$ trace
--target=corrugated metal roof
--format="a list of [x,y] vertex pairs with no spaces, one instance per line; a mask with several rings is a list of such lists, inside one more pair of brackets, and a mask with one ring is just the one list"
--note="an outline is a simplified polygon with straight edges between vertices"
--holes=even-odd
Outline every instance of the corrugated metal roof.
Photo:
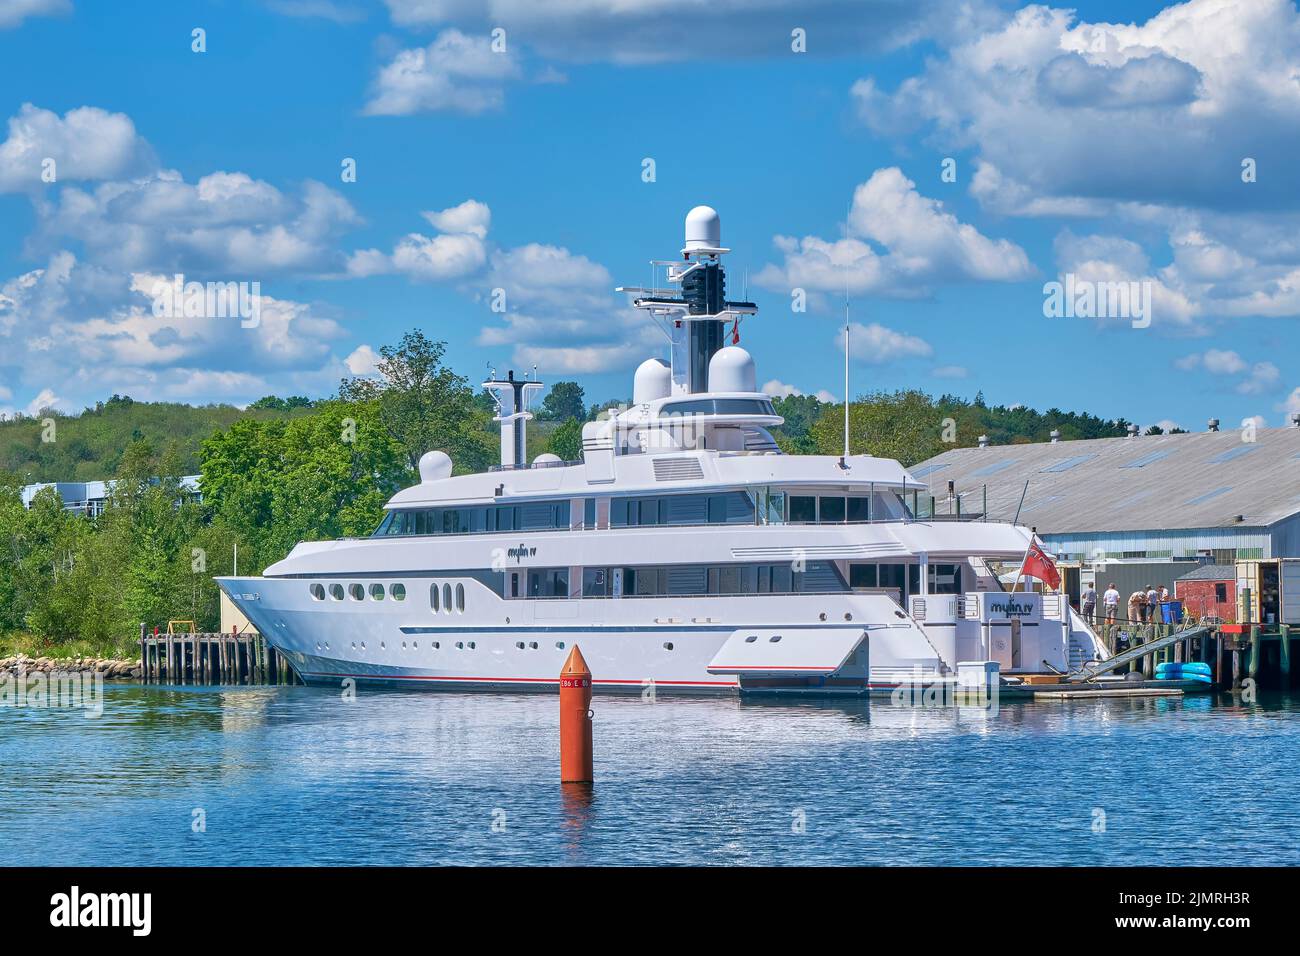
[[1258,429],[1254,443],[1246,443],[1238,430],[954,449],[919,464],[912,473],[934,474],[930,483],[937,498],[945,495],[948,480],[963,494],[963,512],[977,512],[981,506],[981,488],[987,485],[989,517],[1008,521],[1014,516],[1026,478],[1029,483],[1021,516],[1045,534],[1268,526],[1300,512],[1300,428]]
[[1232,565],[1204,565],[1182,575],[1177,580],[1183,581],[1206,580],[1218,581],[1235,580],[1236,576],[1236,567]]

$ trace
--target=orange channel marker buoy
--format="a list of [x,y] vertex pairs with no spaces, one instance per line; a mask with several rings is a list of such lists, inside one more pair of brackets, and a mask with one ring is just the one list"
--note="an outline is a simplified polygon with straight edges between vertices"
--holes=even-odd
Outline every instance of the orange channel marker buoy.
[[593,783],[593,741],[590,705],[592,693],[592,676],[578,646],[574,645],[560,673],[560,727],[561,783]]

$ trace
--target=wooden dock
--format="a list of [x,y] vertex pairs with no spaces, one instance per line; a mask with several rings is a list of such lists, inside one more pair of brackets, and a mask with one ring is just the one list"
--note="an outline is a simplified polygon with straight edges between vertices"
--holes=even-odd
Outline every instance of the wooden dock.
[[281,654],[268,644],[257,632],[235,633],[150,633],[142,625],[140,640],[143,682],[173,684],[302,684],[301,680]]

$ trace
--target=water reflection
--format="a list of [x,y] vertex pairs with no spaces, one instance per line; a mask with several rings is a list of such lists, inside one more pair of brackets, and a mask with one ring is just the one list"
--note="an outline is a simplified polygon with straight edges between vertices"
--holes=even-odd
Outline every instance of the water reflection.
[[[130,864],[355,863],[1131,863],[1300,862],[1294,838],[1300,810],[1276,795],[1293,789],[1300,770],[1300,716],[1295,699],[1272,693],[1253,704],[1233,695],[1003,703],[1000,707],[899,707],[886,698],[817,700],[596,697],[594,788],[558,784],[558,711],[554,696],[365,692],[348,701],[336,688],[270,687],[106,688],[104,717],[88,721],[78,712],[0,710],[0,863]],[[1233,828],[1202,828],[1195,840],[1167,840],[1169,821],[1232,817]],[[1094,808],[1106,810],[1107,833],[1091,832]],[[204,808],[207,832],[190,831],[193,808]]]

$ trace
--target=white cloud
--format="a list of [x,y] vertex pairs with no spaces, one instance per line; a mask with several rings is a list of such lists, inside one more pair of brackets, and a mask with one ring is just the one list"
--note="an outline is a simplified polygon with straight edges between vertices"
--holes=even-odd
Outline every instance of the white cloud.
[[439,231],[445,233],[457,233],[474,235],[481,239],[487,237],[491,216],[489,206],[473,199],[469,199],[456,206],[440,211],[427,211],[420,214]]
[[791,31],[798,26],[806,31],[809,55],[860,53],[891,49],[930,35],[945,36],[984,28],[992,23],[987,3],[977,0],[935,0],[922,4],[897,3],[892,0],[823,0],[800,7],[795,17],[789,4],[770,0],[729,0],[723,3],[697,3],[685,8],[673,0],[517,0],[385,0],[394,23],[409,28],[438,28],[450,23],[474,22],[485,34],[490,27],[504,26],[512,42],[521,37],[545,56],[579,62],[643,63],[704,58],[711,61],[729,57],[770,57],[791,55]]
[[61,15],[71,13],[73,8],[70,0],[0,0],[0,29],[16,27],[27,17]]
[[1176,429],[1181,429],[1182,427],[1179,423],[1171,419],[1163,419],[1155,423],[1156,427],[1159,427],[1164,433],[1169,433]]
[[144,174],[156,168],[156,160],[149,144],[137,134],[133,123],[127,115],[86,106],[70,110],[62,116],[26,102],[8,121],[7,137],[0,145],[0,192],[35,191],[50,188],[45,160],[54,160],[52,171],[55,183],[122,178]]
[[1289,424],[1290,416],[1300,414],[1300,387],[1296,387],[1278,407],[1281,410],[1285,412]]
[[[777,379],[771,379],[760,388],[763,393],[773,397],[803,396],[807,393],[796,387],[783,382]],[[838,398],[828,390],[822,389],[813,394],[821,402],[834,404],[838,402]]]
[[365,277],[379,274],[400,273],[419,281],[439,282],[463,278],[481,270],[487,264],[487,245],[485,240],[490,220],[490,211],[488,205],[472,200],[468,200],[456,206],[440,211],[426,211],[421,215],[443,233],[431,237],[418,233],[411,233],[399,240],[390,255],[376,249],[356,250],[348,259],[346,271],[350,277]]
[[320,18],[343,24],[358,22],[365,19],[367,15],[365,9],[352,3],[337,2],[337,0],[268,0],[267,6],[273,11],[286,16],[301,18]]
[[930,373],[936,378],[961,379],[968,377],[969,372],[966,367],[958,365],[944,365],[933,368]]
[[344,363],[352,374],[356,376],[368,376],[374,374],[380,357],[370,345],[362,344],[344,359]]
[[1175,367],[1183,371],[1202,371],[1211,375],[1227,377],[1243,376],[1235,386],[1235,391],[1244,395],[1261,394],[1274,391],[1281,380],[1281,370],[1271,361],[1250,362],[1235,351],[1211,348],[1201,352],[1186,355],[1174,361]]
[[446,29],[427,47],[402,50],[380,70],[373,84],[371,97],[364,110],[368,115],[403,115],[428,111],[450,111],[474,114],[500,108],[504,101],[505,82],[519,78],[521,71],[509,46],[502,52],[494,52],[489,34],[471,36],[454,29]]
[[[934,150],[973,152],[978,166],[971,193],[1001,210],[1038,215],[1052,207],[1063,213],[1095,214],[1098,203],[1137,202],[1196,207],[1296,208],[1299,195],[1284,176],[1244,186],[1238,174],[1243,155],[1257,160],[1260,169],[1287,169],[1300,143],[1300,14],[1291,0],[1258,0],[1248,4],[1212,0],[1194,0],[1169,6],[1142,24],[1089,23],[1077,19],[1074,11],[1030,4],[994,26],[960,38],[892,91],[883,91],[871,77],[858,82],[851,90],[863,121],[890,136],[920,130]],[[989,186],[992,176],[1011,187],[1007,198]]]
[[921,195],[914,184],[896,167],[879,169],[855,190],[847,224],[848,236],[835,241],[809,235],[801,240],[779,235],[773,242],[784,257],[782,265],[767,265],[754,279],[762,288],[784,291],[796,288],[821,292],[878,293],[902,297],[924,295],[926,282],[958,280],[1012,281],[1029,277],[1035,273],[1024,250],[1010,241],[990,239],[944,210],[942,202]]
[[[900,359],[915,357],[927,357],[933,354],[933,349],[927,342],[918,337],[890,329],[877,323],[866,324],[850,323],[850,346],[853,359],[869,364],[884,364]],[[844,338],[842,333],[836,336],[836,345],[840,352],[844,352]]]
[[[1054,249],[1061,282],[1065,282],[1067,274],[1072,274],[1077,282],[1102,284],[1119,283],[1140,283],[1140,290],[1149,290],[1149,301],[1144,304],[1144,320],[1149,320],[1152,325],[1177,328],[1187,332],[1203,331],[1199,323],[1202,310],[1200,304],[1187,294],[1173,271],[1153,269],[1145,250],[1138,244],[1122,237],[1103,235],[1076,236],[1068,230],[1064,230],[1055,238]],[[1113,317],[1098,320],[1116,324]],[[1127,328],[1127,321],[1119,324]]]
[[52,256],[46,266],[0,284],[0,378],[41,388],[58,381],[60,390],[89,402],[113,390],[141,398],[168,398],[206,401],[213,397],[250,400],[275,389],[266,384],[270,375],[279,383],[308,383],[318,392],[334,386],[346,367],[333,351],[333,344],[347,335],[340,324],[311,305],[261,293],[259,326],[242,329],[239,318],[159,317],[153,311],[153,292],[168,276],[141,272],[129,274],[78,260],[67,251]]

